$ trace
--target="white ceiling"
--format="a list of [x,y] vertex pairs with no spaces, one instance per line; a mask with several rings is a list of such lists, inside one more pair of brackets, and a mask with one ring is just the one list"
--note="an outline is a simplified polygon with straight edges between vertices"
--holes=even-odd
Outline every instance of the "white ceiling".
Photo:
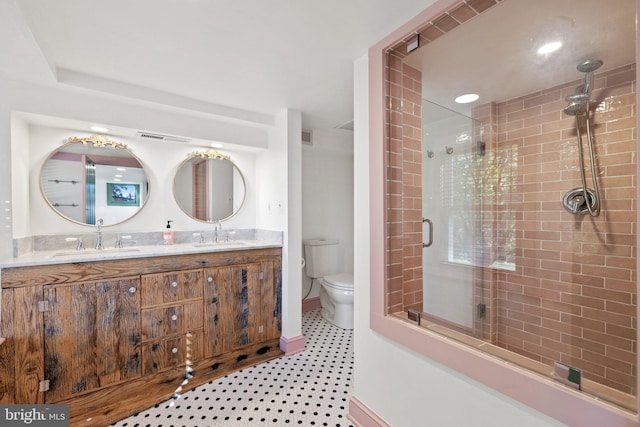
[[[404,61],[410,65],[421,70],[423,75],[423,98],[464,114],[474,105],[504,101],[584,78],[576,68],[579,63],[587,59],[600,59],[605,63],[595,74],[635,62],[636,49],[635,44],[635,2],[631,0],[507,0],[411,53]],[[561,41],[563,45],[560,50],[546,55],[539,55],[535,52],[540,46],[551,41]],[[473,104],[463,105],[454,103],[454,98],[465,93],[477,93],[481,98]]]
[[91,1],[83,0],[3,0],[0,4],[0,75],[9,78],[56,85],[64,84],[123,95],[185,105],[189,108],[260,122],[268,122],[274,114],[285,107],[303,111],[303,125],[310,127],[337,127],[353,119],[353,61],[365,53],[368,48],[430,4],[430,0],[326,0],[313,2],[290,0],[129,0]]

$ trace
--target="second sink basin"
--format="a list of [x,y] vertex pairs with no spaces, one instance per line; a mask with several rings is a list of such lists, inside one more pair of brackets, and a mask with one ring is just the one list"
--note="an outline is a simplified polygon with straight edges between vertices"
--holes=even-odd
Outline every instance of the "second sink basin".
[[195,243],[191,246],[197,247],[220,248],[233,248],[244,247],[248,245],[246,242],[238,241],[232,241],[228,242],[221,242]]
[[53,253],[52,257],[60,257],[67,256],[72,257],[97,256],[103,254],[125,253],[130,252],[140,252],[140,248],[110,248],[106,249],[98,250],[93,249],[87,250],[72,250]]

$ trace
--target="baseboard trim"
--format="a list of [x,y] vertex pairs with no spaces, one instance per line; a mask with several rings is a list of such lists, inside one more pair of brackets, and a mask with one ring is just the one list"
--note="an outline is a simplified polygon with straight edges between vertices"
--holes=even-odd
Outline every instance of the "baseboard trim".
[[283,336],[280,337],[280,348],[285,354],[287,356],[301,352],[306,349],[305,343],[305,339],[303,335],[301,335],[291,338],[287,338]]
[[349,401],[349,411],[347,417],[356,427],[389,427],[391,426],[358,399],[355,397],[351,397]]
[[302,311],[303,313],[317,309],[321,308],[320,297],[311,297],[313,298],[304,299],[302,302]]

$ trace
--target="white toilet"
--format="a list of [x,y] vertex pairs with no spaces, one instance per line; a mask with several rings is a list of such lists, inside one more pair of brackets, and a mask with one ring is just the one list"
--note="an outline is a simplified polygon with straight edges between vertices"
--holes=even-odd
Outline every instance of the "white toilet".
[[352,273],[337,273],[338,261],[337,240],[323,239],[310,239],[303,241],[305,248],[306,273],[308,277],[318,280],[321,285],[320,296],[321,308],[321,315],[329,322],[343,329],[353,329],[353,302],[354,294]]

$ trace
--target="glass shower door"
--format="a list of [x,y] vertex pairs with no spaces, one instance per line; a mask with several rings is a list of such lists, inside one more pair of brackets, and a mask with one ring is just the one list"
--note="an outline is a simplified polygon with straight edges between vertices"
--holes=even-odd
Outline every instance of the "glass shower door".
[[479,233],[475,229],[478,223],[477,218],[480,210],[476,201],[477,189],[474,157],[477,156],[473,119],[423,99],[422,175],[423,251],[423,311],[426,319],[474,334],[474,321],[476,316],[474,283],[473,278],[474,266],[478,264],[476,239]]

